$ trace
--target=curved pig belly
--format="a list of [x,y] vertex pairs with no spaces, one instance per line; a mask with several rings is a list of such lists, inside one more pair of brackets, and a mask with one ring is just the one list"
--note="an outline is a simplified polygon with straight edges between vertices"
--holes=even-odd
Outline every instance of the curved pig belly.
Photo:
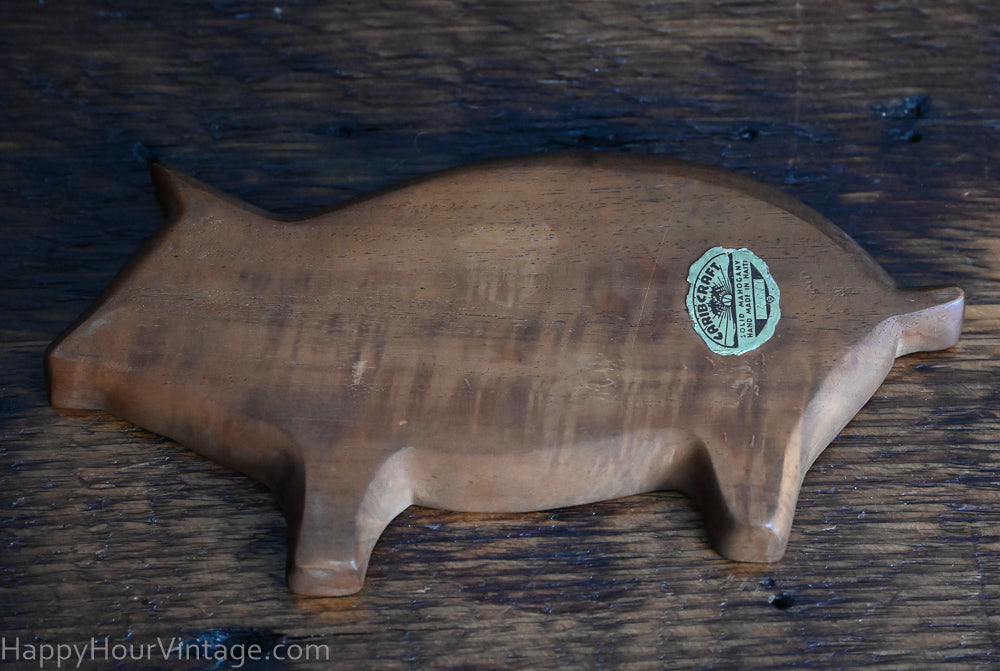
[[683,488],[692,452],[700,442],[684,431],[667,429],[629,434],[622,437],[503,453],[479,451],[447,451],[430,448],[407,448],[406,469],[412,488],[414,504],[423,506],[469,512],[522,512],[581,504],[669,488]]

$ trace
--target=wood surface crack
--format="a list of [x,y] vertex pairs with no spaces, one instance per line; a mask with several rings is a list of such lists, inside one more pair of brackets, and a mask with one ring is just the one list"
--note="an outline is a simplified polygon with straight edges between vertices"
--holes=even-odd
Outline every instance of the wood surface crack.
[[669,230],[665,225],[663,234],[657,248],[653,259],[649,276],[643,295],[638,314],[633,331],[632,341],[630,346],[633,348],[637,340],[638,333],[644,313],[645,308],[659,262],[661,252]]

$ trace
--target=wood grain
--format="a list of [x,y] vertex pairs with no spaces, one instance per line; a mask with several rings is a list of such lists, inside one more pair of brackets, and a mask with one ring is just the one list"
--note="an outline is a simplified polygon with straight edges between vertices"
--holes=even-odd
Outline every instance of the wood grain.
[[[154,640],[157,636],[277,645],[280,641],[329,643],[338,668],[797,668],[990,668],[998,653],[997,361],[1000,302],[997,230],[997,7],[971,2],[468,3],[419,1],[403,5],[222,2],[202,5],[5,3],[0,8],[0,183],[2,339],[0,453],[4,545],[0,588],[4,636],[40,642]],[[780,564],[748,568],[715,557],[696,512],[684,498],[664,493],[516,517],[407,509],[377,544],[370,580],[379,587],[339,600],[292,598],[283,585],[285,523],[264,487],[107,415],[55,415],[46,403],[40,352],[92,299],[160,220],[143,162],[149,154],[255,204],[285,214],[303,214],[406,177],[476,159],[557,149],[590,149],[662,154],[718,165],[778,187],[832,219],[905,284],[955,283],[970,299],[964,336],[955,350],[901,361],[867,406],[818,461],[805,481],[788,552]]]
[[731,560],[774,563],[784,552],[802,478],[818,455],[880,386],[897,356],[953,347],[961,332],[965,298],[958,287],[900,291],[864,251],[824,218],[765,185],[692,163],[590,152],[528,157],[474,164],[411,181],[313,217],[285,222],[155,163],[151,171],[167,215],[164,224],[77,322],[48,347],[44,360],[52,407],[109,411],[263,482],[276,493],[290,525],[288,585],[299,594],[336,597],[361,590],[371,550],[387,524],[411,504],[467,512],[515,512],[553,509],[674,488],[691,495],[703,510],[714,547]]

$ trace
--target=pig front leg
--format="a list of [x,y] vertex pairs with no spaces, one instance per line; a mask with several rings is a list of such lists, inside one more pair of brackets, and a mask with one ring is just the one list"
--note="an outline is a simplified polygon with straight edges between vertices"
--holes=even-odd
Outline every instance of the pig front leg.
[[296,593],[317,596],[338,596],[352,594],[362,589],[370,556],[377,540],[388,524],[413,501],[405,465],[407,449],[403,449],[386,458],[362,444],[355,448],[339,448],[330,456],[304,454],[292,482],[282,494],[283,506],[290,530],[287,576],[289,587]]

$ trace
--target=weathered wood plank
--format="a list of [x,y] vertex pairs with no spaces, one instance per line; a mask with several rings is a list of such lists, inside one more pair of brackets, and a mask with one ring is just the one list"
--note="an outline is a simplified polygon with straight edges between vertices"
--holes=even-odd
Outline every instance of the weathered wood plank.
[[[761,667],[988,668],[998,653],[998,361],[997,74],[999,8],[975,2],[529,2],[473,3],[421,0],[409,4],[220,2],[208,4],[4,3],[0,8],[0,231],[0,343],[0,495],[2,635],[37,642],[83,642],[93,637],[149,642],[173,636],[274,644],[281,641],[328,643],[340,668],[637,668]],[[719,165],[780,187],[837,222],[905,284],[955,283],[965,287],[970,303],[964,340],[952,351],[900,360],[885,385],[807,476],[787,557],[777,566],[749,567],[722,561],[710,550],[698,515],[686,500],[669,493],[525,516],[482,516],[409,509],[377,544],[366,591],[344,599],[297,599],[284,589],[284,524],[269,493],[251,481],[104,414],[57,415],[46,406],[40,351],[97,293],[160,220],[139,155],[151,151],[167,163],[271,210],[302,214],[411,175],[484,157],[567,148],[657,153]]]

